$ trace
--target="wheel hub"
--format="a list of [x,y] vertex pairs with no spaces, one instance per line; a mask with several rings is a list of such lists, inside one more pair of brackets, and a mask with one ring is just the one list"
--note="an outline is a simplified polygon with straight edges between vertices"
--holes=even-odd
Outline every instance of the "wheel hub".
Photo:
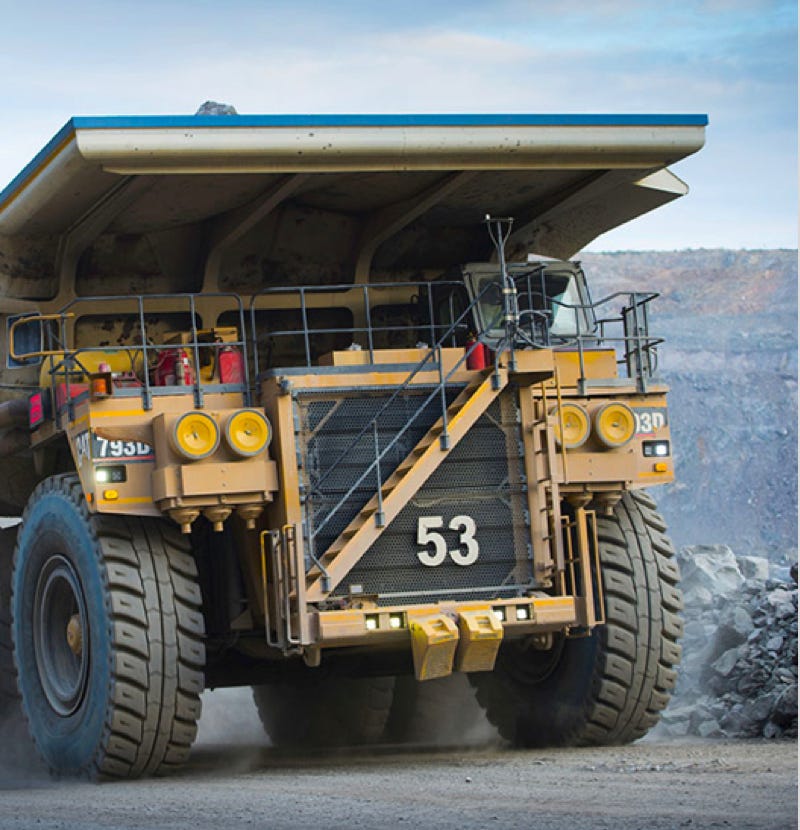
[[66,632],[67,642],[70,648],[75,655],[80,657],[83,649],[83,638],[81,622],[79,614],[73,614],[68,623]]
[[39,575],[34,599],[33,632],[36,661],[40,684],[49,704],[58,715],[66,717],[72,714],[80,707],[85,695],[89,672],[89,650],[86,605],[80,581],[72,563],[59,553],[47,559]]

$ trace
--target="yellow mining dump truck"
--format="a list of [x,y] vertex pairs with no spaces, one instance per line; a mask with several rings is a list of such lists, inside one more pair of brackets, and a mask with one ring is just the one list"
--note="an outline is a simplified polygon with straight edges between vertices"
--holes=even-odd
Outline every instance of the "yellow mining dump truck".
[[252,684],[264,726],[275,743],[320,745],[382,741],[391,713],[395,739],[416,709],[424,683],[458,672],[467,674],[490,721],[516,745],[620,743],[637,739],[656,722],[676,679],[681,600],[673,550],[647,488],[674,479],[665,386],[658,379],[647,292],[592,299],[581,265],[567,259],[598,234],[686,193],[667,166],[702,147],[704,116],[225,116],[72,119],[0,196],[0,310],[3,314],[0,509],[23,523],[4,534],[0,599],[0,690],[18,698],[39,753],[56,773],[125,778],[167,771],[185,762],[195,734],[203,688]]

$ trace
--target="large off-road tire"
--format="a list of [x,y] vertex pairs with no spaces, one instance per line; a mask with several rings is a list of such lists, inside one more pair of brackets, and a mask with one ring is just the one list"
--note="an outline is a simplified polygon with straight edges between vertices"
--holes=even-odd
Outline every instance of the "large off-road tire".
[[650,496],[639,492],[624,495],[611,516],[597,518],[603,589],[605,597],[606,624],[595,628],[589,638],[558,639],[552,649],[540,652],[513,642],[502,646],[494,673],[470,676],[488,716],[503,737],[519,746],[626,744],[643,736],[657,721],[675,684],[680,653],[682,597],[678,586],[679,574],[673,546],[665,534],[666,527]]
[[273,745],[287,749],[316,747],[329,748],[377,743],[383,735],[393,699],[394,677],[348,678],[325,674],[324,669],[310,669],[296,677],[282,679],[273,683],[253,688],[254,698],[264,729]]
[[18,770],[24,775],[37,768],[38,761],[21,710],[14,663],[11,630],[11,576],[18,526],[0,529],[0,748],[0,769],[4,776],[14,776]]
[[18,698],[15,672],[13,664],[11,636],[11,619],[10,602],[12,562],[17,528],[0,529],[0,722],[9,716],[16,714]]
[[47,479],[36,488],[25,511],[15,553],[12,586],[12,634],[22,706],[35,746],[54,774],[130,778],[169,771],[185,761],[195,736],[204,681],[204,626],[195,564],[177,527],[161,520],[89,514],[77,477],[65,474]]

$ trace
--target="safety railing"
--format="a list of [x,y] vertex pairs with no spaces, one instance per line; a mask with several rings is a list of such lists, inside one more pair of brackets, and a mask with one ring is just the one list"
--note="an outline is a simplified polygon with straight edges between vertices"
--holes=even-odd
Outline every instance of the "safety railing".
[[[665,339],[651,335],[649,321],[649,304],[660,295],[656,293],[616,292],[592,303],[572,304],[547,296],[544,292],[544,269],[540,269],[541,280],[533,291],[531,279],[526,280],[521,293],[520,327],[537,347],[552,348],[573,348],[577,350],[580,370],[579,387],[586,387],[587,383],[585,351],[612,346],[617,354],[617,363],[623,370],[622,378],[634,384],[638,392],[645,393],[657,370],[657,347]],[[554,309],[560,309],[573,320],[573,326],[554,327],[555,316]],[[605,312],[612,303],[620,304],[620,298],[623,302],[617,314]],[[537,303],[543,308],[532,308]]]
[[[240,296],[232,293],[203,294],[177,294],[78,297],[56,314],[27,316],[16,321],[9,331],[13,359],[21,363],[47,363],[44,372],[49,378],[57,423],[64,408],[71,414],[75,395],[88,390],[91,378],[100,374],[109,375],[108,395],[140,396],[144,410],[152,409],[153,396],[191,394],[195,407],[202,407],[205,395],[212,392],[241,392],[246,406],[251,405],[250,361],[247,357],[245,306]],[[124,344],[101,343],[79,347],[75,345],[75,323],[86,317],[104,317],[108,320],[121,319],[130,329]],[[222,301],[238,319],[237,327],[200,327],[199,305],[211,298]],[[39,349],[22,353],[13,351],[14,326],[37,324],[43,326]],[[150,321],[170,316],[187,318],[187,325],[158,334],[159,325]],[[229,354],[236,358],[226,364],[222,358]],[[120,371],[127,359],[130,369]],[[64,398],[65,407],[57,405],[60,397]],[[228,365],[227,378],[222,366]]]
[[[620,376],[634,384],[638,392],[645,394],[657,371],[657,346],[664,342],[663,338],[652,336],[649,330],[649,304],[658,297],[658,293],[616,292],[588,306],[573,307],[576,314],[582,309],[590,309],[595,314],[597,330],[595,335],[582,335],[577,338],[580,372],[579,387],[585,387],[588,382],[585,364],[585,352],[587,347],[612,346],[617,354],[617,364],[623,371]],[[618,314],[601,317],[596,313],[613,302],[618,302],[621,297],[625,300]]]
[[[409,345],[429,347],[446,331],[451,346],[463,345],[463,336],[469,328],[462,313],[458,327],[450,325],[466,301],[466,291],[462,281],[372,283],[360,285],[348,284],[267,288],[253,295],[250,301],[250,320],[251,340],[257,346],[263,346],[265,337],[272,344],[290,340],[300,343],[300,360],[290,360],[292,366],[314,366],[319,354],[313,343],[325,336],[349,342],[341,348],[357,348],[366,352],[370,363],[374,362],[376,350],[394,346],[390,342],[393,335],[405,335],[406,342],[411,331],[416,333],[416,341]],[[331,309],[345,309],[361,320],[347,325],[314,325],[311,320],[312,314]],[[288,311],[299,314],[299,326],[288,328],[271,328],[260,323],[258,313]],[[383,308],[403,305],[409,315],[417,318],[402,325],[383,324],[375,319]],[[274,366],[264,366],[259,347],[254,349],[255,376]],[[279,368],[286,368],[287,362],[281,362]],[[441,317],[451,322],[438,322]]]

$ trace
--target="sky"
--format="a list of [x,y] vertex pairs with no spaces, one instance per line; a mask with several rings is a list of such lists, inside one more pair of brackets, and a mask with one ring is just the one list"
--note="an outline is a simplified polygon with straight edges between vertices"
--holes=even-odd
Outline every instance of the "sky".
[[705,149],[671,168],[690,188],[690,195],[598,238],[587,250],[797,247],[797,4],[792,0],[558,0],[398,0],[389,4],[375,0],[191,0],[109,0],[86,2],[0,0],[3,46],[0,52],[0,190],[72,115],[192,114],[207,99],[233,104],[239,113],[703,113],[710,117]]

